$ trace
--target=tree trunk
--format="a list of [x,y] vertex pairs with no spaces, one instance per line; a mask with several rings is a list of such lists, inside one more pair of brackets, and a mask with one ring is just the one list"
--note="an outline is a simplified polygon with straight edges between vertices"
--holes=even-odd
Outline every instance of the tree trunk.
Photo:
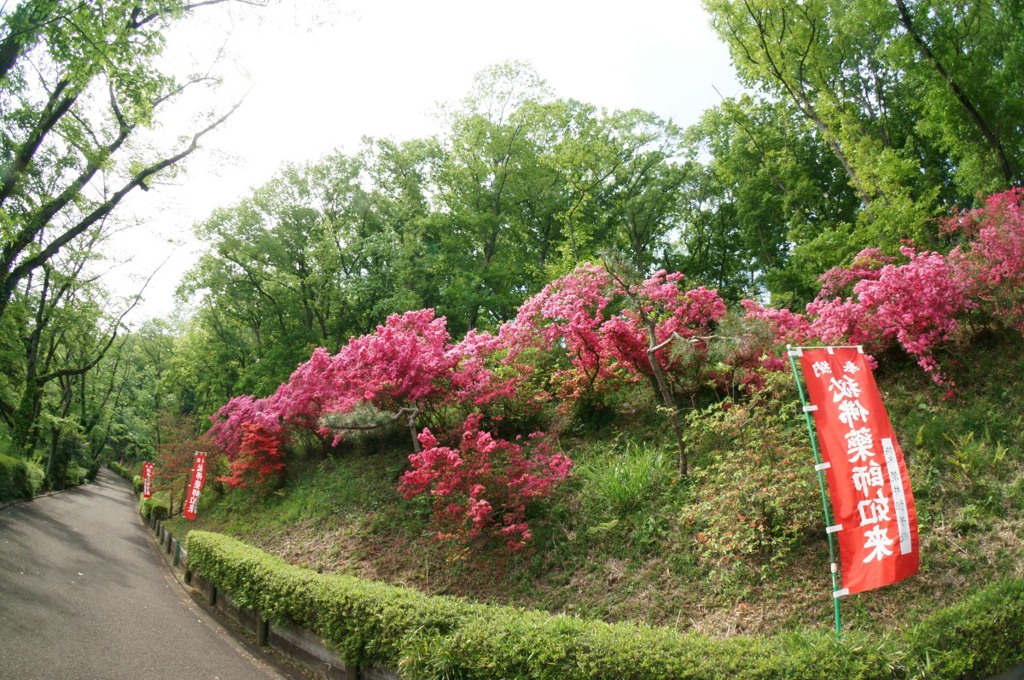
[[664,344],[658,345],[655,330],[655,323],[641,309],[642,319],[647,328],[649,344],[647,355],[661,397],[667,412],[667,416],[675,436],[679,452],[678,469],[680,476],[688,476],[688,454],[683,436],[683,431],[678,418],[678,413],[674,398],[664,373],[656,357],[656,352],[664,346]]

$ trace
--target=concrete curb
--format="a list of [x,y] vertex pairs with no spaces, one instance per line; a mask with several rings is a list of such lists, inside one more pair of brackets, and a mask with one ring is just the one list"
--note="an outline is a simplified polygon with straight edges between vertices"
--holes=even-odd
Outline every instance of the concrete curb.
[[147,525],[156,540],[167,565],[184,588],[200,601],[232,623],[259,647],[269,650],[293,665],[327,680],[401,680],[401,676],[392,670],[371,666],[360,668],[347,664],[334,652],[325,646],[319,636],[303,628],[266,620],[255,610],[238,606],[229,593],[219,589],[199,572],[188,568],[188,556],[184,549],[180,549],[178,564],[174,560],[178,547],[178,541],[160,520],[150,520]]

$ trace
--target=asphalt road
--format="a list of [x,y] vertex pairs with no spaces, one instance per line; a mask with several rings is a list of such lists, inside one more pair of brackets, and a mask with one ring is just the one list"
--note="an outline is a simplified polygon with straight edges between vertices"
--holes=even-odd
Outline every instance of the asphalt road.
[[266,658],[238,640],[192,600],[174,578],[137,514],[137,506],[130,488],[109,471],[103,470],[92,484],[0,509],[0,680],[87,679],[195,679],[246,680],[289,677]]

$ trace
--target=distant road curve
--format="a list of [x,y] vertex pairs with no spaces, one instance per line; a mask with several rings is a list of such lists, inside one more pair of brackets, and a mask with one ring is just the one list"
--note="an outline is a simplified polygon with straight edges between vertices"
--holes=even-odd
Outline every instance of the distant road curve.
[[291,677],[261,655],[250,651],[195,603],[174,579],[138,516],[131,489],[112,473],[102,469],[94,483],[0,509],[0,622],[0,678],[16,680],[76,679],[245,680]]

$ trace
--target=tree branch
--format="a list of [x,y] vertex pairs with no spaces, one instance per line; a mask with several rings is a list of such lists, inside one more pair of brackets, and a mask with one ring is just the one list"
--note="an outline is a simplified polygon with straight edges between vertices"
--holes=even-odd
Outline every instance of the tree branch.
[[1007,183],[1012,183],[1014,179],[1014,172],[997,133],[990,127],[975,105],[956,81],[952,77],[939,60],[925,40],[923,35],[915,29],[908,9],[904,0],[895,0],[901,23],[915,43],[921,53],[939,75],[947,87],[975,125],[985,140],[998,157],[1001,172]]
[[52,257],[62,248],[106,216],[133,190],[145,184],[146,180],[169,167],[173,166],[197,150],[200,140],[227,120],[244,103],[244,96],[224,114],[194,135],[187,147],[177,153],[150,165],[140,171],[107,199],[75,225],[65,231],[37,253],[25,259],[12,269],[0,288],[0,312],[1,314],[17,282],[28,273]]

